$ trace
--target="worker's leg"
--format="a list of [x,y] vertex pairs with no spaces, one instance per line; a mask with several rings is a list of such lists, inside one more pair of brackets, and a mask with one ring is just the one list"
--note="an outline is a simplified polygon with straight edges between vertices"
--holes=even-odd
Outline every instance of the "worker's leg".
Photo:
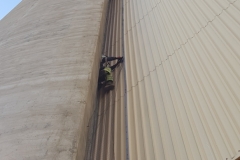
[[104,89],[105,91],[109,91],[114,89],[115,85],[114,87],[113,81],[107,81],[105,86]]
[[105,78],[107,73],[103,70],[101,70],[99,71],[98,84],[98,89],[100,89],[103,85],[104,87]]
[[105,78],[106,72],[104,70],[100,70],[99,72],[99,76],[101,79]]

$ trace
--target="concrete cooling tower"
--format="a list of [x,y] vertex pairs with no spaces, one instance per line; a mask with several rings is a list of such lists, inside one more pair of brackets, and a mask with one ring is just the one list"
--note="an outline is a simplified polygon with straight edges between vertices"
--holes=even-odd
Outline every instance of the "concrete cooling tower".
[[[240,18],[240,0],[55,0],[24,0],[0,22],[0,158],[4,160],[240,160]],[[115,57],[124,56],[124,61],[113,72],[115,89],[108,92],[97,88],[98,82],[99,66],[102,54]],[[111,61],[112,66],[117,62]]]

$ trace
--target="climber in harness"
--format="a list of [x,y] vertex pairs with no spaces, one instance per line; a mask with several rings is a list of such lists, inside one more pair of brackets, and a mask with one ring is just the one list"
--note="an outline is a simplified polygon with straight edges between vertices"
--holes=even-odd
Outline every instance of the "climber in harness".
[[[123,57],[108,57],[104,55],[103,54],[100,64],[99,76],[98,81],[98,87],[99,89],[104,86],[104,90],[107,91],[114,89],[113,79],[112,72],[119,64],[123,62]],[[111,66],[109,62],[114,60],[118,60],[116,64],[115,65]]]

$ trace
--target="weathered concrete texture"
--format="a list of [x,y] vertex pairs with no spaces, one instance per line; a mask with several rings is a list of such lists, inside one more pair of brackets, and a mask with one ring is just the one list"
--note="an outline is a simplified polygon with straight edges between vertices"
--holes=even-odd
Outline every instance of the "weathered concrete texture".
[[106,6],[108,1],[106,0],[59,0],[55,1],[43,0],[23,0],[15,9],[0,22],[0,128],[0,159],[7,160],[45,160],[49,159],[68,160],[82,159],[85,149],[87,126],[87,122],[90,116],[95,95],[98,67],[97,63],[99,59],[101,49]]

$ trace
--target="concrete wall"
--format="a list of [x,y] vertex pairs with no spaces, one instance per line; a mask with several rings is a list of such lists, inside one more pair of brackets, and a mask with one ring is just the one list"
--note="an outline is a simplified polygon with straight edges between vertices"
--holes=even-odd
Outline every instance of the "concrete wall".
[[55,1],[43,0],[23,0],[17,7],[0,22],[0,132],[0,159],[9,160],[41,160],[54,159],[69,160],[82,159],[85,151],[87,124],[92,108],[95,97],[96,84],[98,71],[98,65],[101,48],[107,0],[59,0]]

